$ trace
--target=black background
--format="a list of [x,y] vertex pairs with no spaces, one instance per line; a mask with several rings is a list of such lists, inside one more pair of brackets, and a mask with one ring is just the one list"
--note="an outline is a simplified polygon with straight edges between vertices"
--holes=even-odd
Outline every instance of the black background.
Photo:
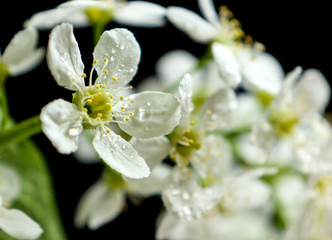
[[[231,1],[215,0],[215,6],[227,5],[241,23],[245,32],[266,46],[267,51],[278,59],[287,73],[297,66],[301,66],[305,69],[310,68],[318,68],[328,79],[332,79],[330,64],[331,47],[330,26],[331,22],[328,1],[318,1],[296,4],[291,1],[264,1],[264,3],[256,1]],[[113,222],[96,231],[89,231],[88,229],[78,230],[73,226],[73,214],[81,194],[94,182],[98,179],[101,169],[101,165],[82,165],[71,156],[59,155],[44,135],[40,134],[34,138],[46,156],[53,176],[56,194],[64,225],[70,239],[154,239],[155,221],[162,206],[161,202],[157,196],[145,201],[141,206],[137,207],[129,203],[128,209]],[[49,72],[45,60],[41,65],[29,73],[19,77],[7,79],[7,89],[11,113],[15,120],[20,121],[40,113],[41,108],[49,102],[56,98],[71,100],[71,92],[63,89],[56,84]],[[205,46],[195,43],[183,33],[175,29],[170,23],[160,29],[149,29],[128,27],[134,34],[142,49],[142,56],[138,72],[133,81],[134,85],[144,78],[154,73],[154,64],[160,56],[170,50],[177,49],[185,49],[199,57],[205,52]],[[2,1],[1,8],[0,48],[3,51],[10,40],[16,32],[22,29],[22,23],[34,13],[57,6],[62,1],[31,1]],[[84,63],[89,67],[92,61],[93,48],[91,31],[90,27],[81,29],[75,29],[75,35],[79,44]],[[153,2],[166,6],[183,6],[198,12],[196,0],[154,0]],[[40,31],[39,46],[46,46],[48,38],[49,31]],[[112,23],[107,28],[123,27]]]

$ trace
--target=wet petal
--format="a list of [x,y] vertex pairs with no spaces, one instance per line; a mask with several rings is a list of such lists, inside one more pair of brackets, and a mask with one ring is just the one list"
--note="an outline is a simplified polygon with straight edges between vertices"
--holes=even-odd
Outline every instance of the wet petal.
[[41,111],[40,117],[42,122],[42,129],[44,133],[50,140],[54,146],[60,153],[64,154],[68,154],[72,153],[76,151],[78,147],[78,143],[79,135],[82,130],[82,119],[79,112],[74,104],[68,102],[61,99],[59,99],[50,103],[44,107]]
[[137,179],[148,177],[150,174],[150,170],[144,159],[139,156],[137,152],[130,143],[129,143],[120,136],[116,134],[110,130],[100,127],[97,132],[93,140],[93,145],[100,158],[108,165],[112,168],[125,176],[130,178]]
[[147,91],[129,96],[129,99],[134,100],[134,102],[129,104],[126,110],[134,113],[129,122],[119,124],[120,128],[124,131],[130,135],[141,138],[146,138],[169,134],[179,122],[181,116],[180,111],[179,103],[176,98],[172,95],[167,93],[159,92]]
[[[93,54],[94,60],[99,61],[94,65],[98,74],[99,80],[101,84],[105,83],[109,89],[115,89],[123,86],[132,80],[137,71],[139,61],[140,61],[141,50],[133,34],[129,31],[125,29],[113,29],[109,31],[105,31],[100,38],[96,46]],[[105,75],[105,69],[107,72]]]
[[73,25],[65,23],[54,28],[51,33],[47,51],[47,60],[48,66],[54,78],[59,85],[64,87],[70,90],[77,91],[85,86],[84,80],[82,76],[84,68],[78,44],[73,34]]

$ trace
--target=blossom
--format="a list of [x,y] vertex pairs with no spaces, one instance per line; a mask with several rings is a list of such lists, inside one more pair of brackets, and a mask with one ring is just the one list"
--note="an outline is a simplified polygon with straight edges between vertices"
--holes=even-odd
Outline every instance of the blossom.
[[20,192],[20,180],[17,174],[13,169],[6,165],[0,164],[0,224],[0,228],[6,233],[12,237],[19,239],[36,239],[40,237],[43,231],[39,225],[21,210],[9,208],[12,203],[18,196]]
[[201,11],[206,20],[201,17],[197,14],[191,11],[181,7],[168,7],[167,12],[167,16],[170,22],[184,32],[196,42],[210,45],[213,59],[218,67],[219,73],[228,85],[235,88],[240,84],[243,78],[245,86],[253,90],[259,90],[273,94],[275,94],[280,90],[281,82],[283,75],[283,71],[277,60],[271,55],[262,51],[262,45],[257,43],[253,43],[251,37],[245,35],[238,20],[233,17],[233,13],[224,6],[221,7],[219,17],[216,12],[212,0],[199,0],[198,3]]
[[[257,161],[265,162],[269,157],[275,145],[280,141],[287,141],[291,143],[293,152],[297,161],[295,161],[296,167],[302,171],[306,172],[310,171],[311,165],[319,155],[325,145],[330,141],[332,135],[331,126],[322,115],[330,98],[330,88],[325,78],[318,70],[312,69],[306,70],[301,77],[302,69],[299,67],[287,75],[280,92],[275,98],[271,104],[267,112],[254,126],[251,135],[252,142],[259,152],[260,156]],[[315,84],[315,88],[312,88],[312,84]]]
[[[220,179],[221,175],[227,170],[232,159],[229,145],[225,139],[215,134],[205,135],[207,130],[214,130],[216,125],[215,122],[219,119],[219,115],[226,114],[234,108],[235,101],[235,97],[228,88],[219,90],[203,103],[195,123],[191,120],[196,118],[193,114],[194,106],[192,102],[192,81],[190,75],[185,75],[179,86],[178,97],[181,108],[181,117],[180,124],[168,136],[171,145],[170,156],[176,164],[169,177],[166,181],[162,193],[162,199],[167,209],[181,218],[188,219],[193,219],[201,217],[203,213],[211,209],[219,202],[222,192],[220,187],[217,183]],[[209,115],[213,115],[212,119]]]
[[169,173],[169,166],[162,164],[153,169],[150,177],[142,180],[131,182],[125,182],[121,176],[114,171],[107,169],[104,172],[101,178],[95,183],[84,193],[79,202],[75,215],[75,225],[80,228],[84,227],[86,224],[91,230],[95,230],[108,222],[112,221],[120,214],[124,207],[126,195],[130,198],[145,198],[154,195],[160,194],[163,182]]
[[136,26],[153,27],[158,27],[164,25],[165,21],[164,19],[165,9],[161,6],[156,4],[143,1],[128,2],[119,0],[105,0],[101,1],[93,0],[78,0],[64,3],[53,9],[40,12],[35,14],[28,20],[24,24],[25,27],[32,26],[42,29],[47,29],[63,22],[68,22],[73,24],[78,27],[82,27],[97,24],[105,25],[113,20],[121,24]]
[[[125,97],[119,94],[122,90],[133,88],[124,86],[130,82],[137,70],[137,66],[140,59],[140,48],[133,35],[126,29],[114,29],[103,33],[93,53],[94,60],[87,86],[84,81],[86,75],[83,71],[84,67],[76,40],[73,34],[73,26],[69,24],[63,24],[54,28],[50,36],[47,58],[50,70],[57,83],[67,89],[74,91],[72,103],[59,99],[48,104],[41,111],[42,130],[61,154],[69,154],[75,152],[78,147],[78,138],[83,129],[97,129],[93,141],[93,146],[101,159],[113,169],[130,178],[143,178],[148,176],[150,172],[145,162],[128,142],[111,130],[107,125],[112,122],[118,123],[119,127],[129,135],[142,138],[149,138],[167,134],[178,124],[180,116],[179,102],[170,94],[150,91],[130,95]],[[98,77],[92,85],[92,78],[94,70],[98,73]]]
[[17,76],[25,73],[29,71],[38,65],[42,60],[44,56],[44,48],[37,48],[38,38],[38,32],[33,27],[19,31],[10,42],[6,48],[2,55],[0,53],[0,79],[9,76]]

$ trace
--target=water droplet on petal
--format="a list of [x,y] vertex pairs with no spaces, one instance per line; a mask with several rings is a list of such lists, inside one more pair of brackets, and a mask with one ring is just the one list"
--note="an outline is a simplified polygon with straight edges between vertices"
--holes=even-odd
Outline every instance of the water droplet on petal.
[[115,56],[111,56],[110,60],[113,62],[114,60],[115,62]]

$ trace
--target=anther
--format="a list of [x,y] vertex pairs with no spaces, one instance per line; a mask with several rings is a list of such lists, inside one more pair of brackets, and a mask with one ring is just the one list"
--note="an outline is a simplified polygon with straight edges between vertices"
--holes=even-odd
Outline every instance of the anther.
[[112,130],[108,129],[105,131],[109,134],[111,131]]
[[131,114],[129,115],[134,116],[134,113],[132,112],[129,113]]
[[128,122],[130,119],[131,118],[127,117],[124,119]]
[[109,97],[112,99],[115,97],[111,94],[109,94]]
[[105,83],[100,87],[105,88],[106,88],[106,84]]
[[134,103],[134,100],[130,100],[131,103]]
[[123,111],[125,111],[125,106],[122,106],[121,109]]
[[106,70],[104,70],[104,74],[107,75],[108,73],[108,71]]
[[213,112],[209,109],[207,109],[206,112],[207,115],[209,115]]
[[86,78],[87,77],[85,73],[84,72],[81,76],[81,77]]
[[73,82],[75,82],[75,78],[73,76],[72,81]]
[[98,83],[96,86],[96,89],[99,89],[100,87],[100,85]]
[[98,118],[100,118],[104,115],[101,113],[99,113],[97,114]]
[[107,58],[102,59],[105,61],[103,62],[107,62]]
[[130,86],[127,88],[132,89],[133,89],[133,86]]
[[98,62],[98,60],[94,60],[93,63],[93,64],[97,64]]
[[112,108],[110,103],[106,103],[105,105],[105,109],[107,112],[111,111],[111,107]]
[[122,96],[120,96],[120,100],[124,100],[124,97]]
[[92,99],[88,99],[87,101],[90,105],[92,103]]
[[100,92],[99,91],[98,96],[102,96],[102,92]]
[[86,113],[89,111],[87,110],[89,109],[85,108],[82,110]]
[[112,80],[114,81],[118,81],[118,78],[115,76],[113,76]]

